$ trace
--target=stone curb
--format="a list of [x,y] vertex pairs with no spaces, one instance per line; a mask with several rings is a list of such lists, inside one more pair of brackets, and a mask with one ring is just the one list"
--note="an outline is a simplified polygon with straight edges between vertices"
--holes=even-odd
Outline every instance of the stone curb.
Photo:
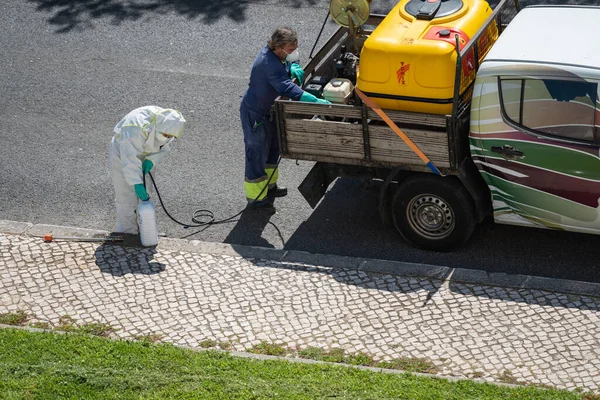
[[[411,372],[403,370],[390,369],[342,363],[338,363],[308,359],[299,358],[258,354],[246,352],[230,351],[219,349],[211,349],[197,348],[172,344],[176,347],[196,352],[207,351],[214,351],[227,354],[236,357],[263,360],[288,361],[288,362],[351,368],[356,369],[391,374],[403,374],[407,373],[416,376],[437,379],[444,379],[453,382],[465,381],[474,382],[482,384],[491,384],[497,386],[514,388],[523,387],[524,385],[513,384],[502,382],[488,381],[481,379],[431,374],[418,372]],[[15,329],[38,333],[69,334],[69,332],[38,328],[27,326],[10,325],[0,324],[0,329]],[[104,338],[108,340],[116,340],[113,338]],[[97,337],[92,335],[87,335],[91,337]]]
[[[159,238],[158,248],[166,250],[219,255],[239,256],[251,259],[263,259],[284,262],[295,262],[325,267],[355,270],[372,273],[440,280],[450,283],[455,282],[490,286],[509,287],[519,289],[538,290],[596,297],[600,297],[600,283],[587,282],[525,275],[498,273],[489,273],[485,271],[415,263],[312,253],[301,251],[207,242],[196,240],[169,238]],[[110,232],[81,228],[0,220],[0,233],[33,236],[41,236],[51,233],[57,236],[70,236],[86,238],[96,238],[105,236]]]

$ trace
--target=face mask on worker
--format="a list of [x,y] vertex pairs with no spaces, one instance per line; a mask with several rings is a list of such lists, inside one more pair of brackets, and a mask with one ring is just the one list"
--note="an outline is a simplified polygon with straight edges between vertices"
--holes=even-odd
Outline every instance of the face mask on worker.
[[170,139],[171,141],[172,137],[167,137],[162,134],[162,133],[160,133],[156,135],[157,141],[162,144],[167,143]]
[[296,49],[292,52],[291,53],[287,53],[284,48],[283,52],[284,51],[287,54],[286,59],[287,62],[293,62],[298,61],[300,57],[299,55],[299,51]]

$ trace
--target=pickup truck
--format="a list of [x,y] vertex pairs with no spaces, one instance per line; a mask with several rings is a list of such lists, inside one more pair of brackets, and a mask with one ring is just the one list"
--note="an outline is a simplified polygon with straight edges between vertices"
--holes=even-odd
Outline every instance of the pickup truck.
[[[350,104],[325,105],[277,99],[274,106],[282,158],[317,162],[298,188],[313,209],[337,177],[354,177],[376,182],[380,192],[379,210],[384,226],[393,226],[411,244],[428,250],[449,251],[465,244],[478,224],[490,216],[498,223],[600,234],[600,112],[598,108],[598,83],[600,79],[600,48],[594,38],[600,37],[600,7],[566,6],[533,6],[518,10],[517,2],[501,0],[479,31],[462,49],[457,45],[454,93],[451,115],[392,110],[382,110],[437,168],[430,168],[375,110],[371,108],[356,94]],[[348,48],[356,48],[356,61],[360,69],[360,46],[385,17],[371,14],[358,37],[343,27],[339,28],[305,65],[306,83],[316,76],[336,77],[336,65]],[[474,73],[465,72],[465,62],[470,62]],[[489,34],[495,34],[498,40],[490,40]]]

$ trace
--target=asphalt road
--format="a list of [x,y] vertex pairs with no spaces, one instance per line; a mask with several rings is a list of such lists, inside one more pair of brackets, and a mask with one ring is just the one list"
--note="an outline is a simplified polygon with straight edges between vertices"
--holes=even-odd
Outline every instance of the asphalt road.
[[[180,109],[188,121],[185,135],[159,172],[157,182],[170,213],[187,223],[194,209],[212,209],[217,218],[229,218],[245,206],[243,187],[243,146],[238,109],[253,59],[277,24],[293,25],[299,32],[302,56],[307,56],[327,11],[328,0],[202,0],[93,1],[89,0],[11,0],[0,4],[0,51],[3,59],[0,68],[0,137],[3,146],[0,161],[0,219],[111,230],[114,217],[112,187],[107,166],[109,144],[114,126],[130,109],[149,104]],[[246,215],[236,221],[202,230],[181,228],[159,213],[160,229],[173,237],[187,237],[207,241],[266,246],[332,254],[368,257],[570,279],[600,282],[600,239],[595,236],[486,224],[480,226],[467,246],[451,254],[420,251],[405,243],[396,232],[383,230],[376,210],[377,194],[350,180],[338,180],[315,210],[311,209],[295,189],[313,164],[284,160],[281,165],[281,182],[291,188],[289,196],[277,201],[278,213],[269,219]],[[386,13],[396,1],[374,1],[373,12]],[[327,24],[325,37],[334,31],[336,24]]]

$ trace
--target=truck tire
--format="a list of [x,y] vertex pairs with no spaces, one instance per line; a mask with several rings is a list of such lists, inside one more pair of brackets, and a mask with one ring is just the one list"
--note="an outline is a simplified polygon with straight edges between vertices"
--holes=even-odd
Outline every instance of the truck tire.
[[473,201],[465,187],[458,180],[451,177],[441,177],[434,175],[423,175],[419,174],[408,178],[401,183],[394,196],[392,204],[392,216],[395,227],[408,242],[420,248],[437,251],[447,251],[458,248],[468,240],[475,228],[475,213]]

